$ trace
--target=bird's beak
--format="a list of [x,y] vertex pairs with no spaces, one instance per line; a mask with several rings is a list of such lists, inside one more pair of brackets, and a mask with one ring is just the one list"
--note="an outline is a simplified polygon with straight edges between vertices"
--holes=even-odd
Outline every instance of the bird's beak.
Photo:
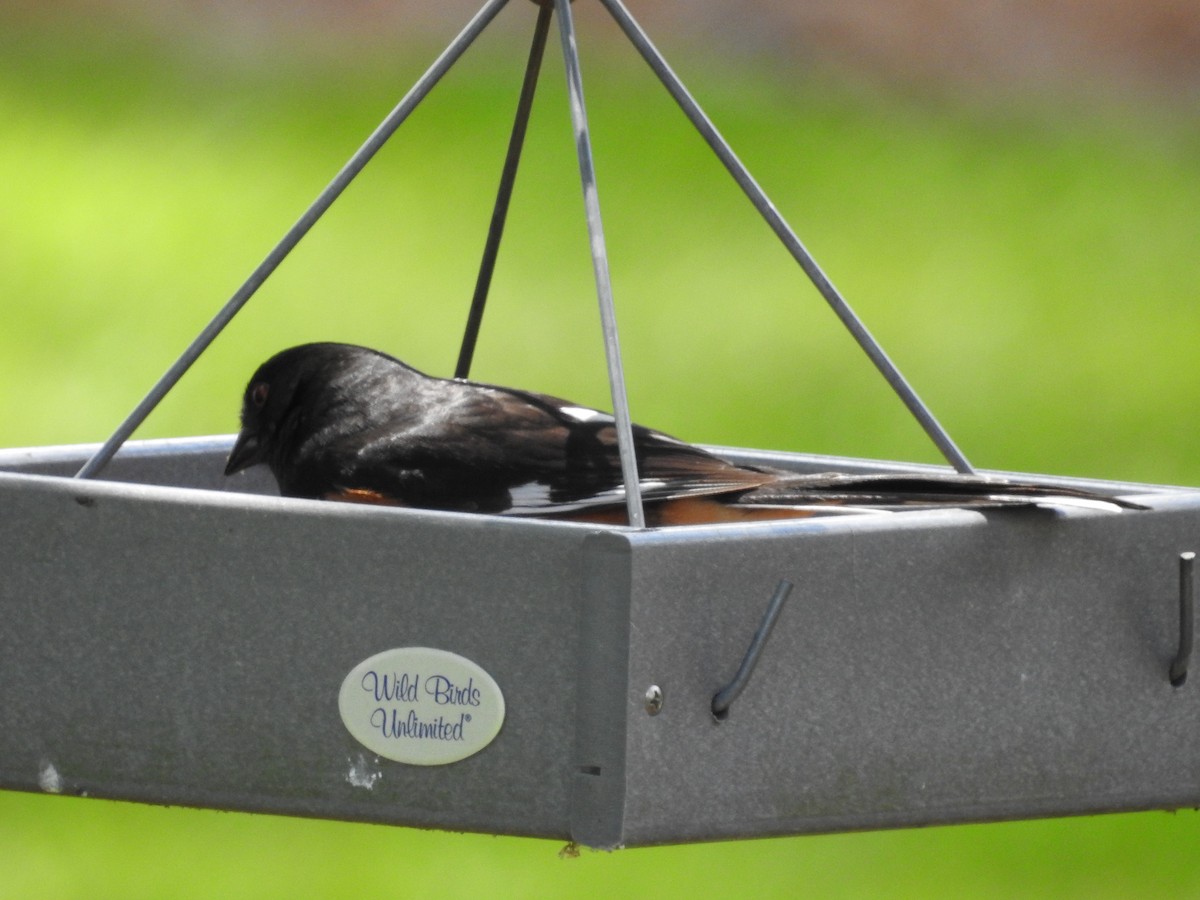
[[230,454],[223,474],[228,476],[261,462],[261,445],[258,435],[254,433],[244,431],[239,434]]

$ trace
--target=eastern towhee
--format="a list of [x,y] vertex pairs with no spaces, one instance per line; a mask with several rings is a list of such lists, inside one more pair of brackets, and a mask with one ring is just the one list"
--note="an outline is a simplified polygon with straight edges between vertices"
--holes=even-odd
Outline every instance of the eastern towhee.
[[[242,426],[225,468],[226,476],[261,462],[269,466],[283,496],[609,523],[626,523],[624,488],[613,416],[550,396],[486,384],[428,376],[381,352],[348,344],[314,343],[283,350],[258,368],[246,388],[241,415]],[[855,475],[836,472],[812,475],[735,464],[665,434],[634,425],[634,443],[647,524],[662,525],[804,517],[840,513],[939,507],[989,507],[1072,504],[1136,507],[1131,503],[1088,491],[970,475]]]

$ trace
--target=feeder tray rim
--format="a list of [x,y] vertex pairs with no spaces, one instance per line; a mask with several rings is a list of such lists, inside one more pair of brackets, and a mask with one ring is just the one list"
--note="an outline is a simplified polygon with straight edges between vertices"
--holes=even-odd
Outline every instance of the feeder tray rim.
[[[220,482],[218,488],[169,482],[162,475],[144,480],[135,473],[124,473],[119,477],[84,479],[66,475],[100,446],[97,442],[36,447],[0,448],[0,479],[27,478],[39,483],[70,482],[80,496],[105,495],[233,507],[271,512],[300,512],[341,517],[408,516],[466,523],[488,523],[489,527],[563,528],[624,535],[708,535],[731,537],[740,533],[794,535],[862,528],[945,525],[981,522],[983,512],[965,507],[914,510],[892,514],[822,517],[803,519],[676,525],[647,529],[626,525],[566,521],[527,516],[509,516],[402,507],[379,506],[284,497],[249,489],[239,489],[238,476]],[[807,472],[839,471],[854,474],[887,473],[937,474],[949,471],[949,466],[701,444],[708,451],[741,464],[761,465]],[[236,435],[230,434],[128,440],[113,460],[118,464],[142,460],[183,459],[210,456],[220,459],[229,452]],[[978,475],[1087,489],[1101,489],[1160,508],[1167,498],[1180,494],[1195,498],[1200,488],[1001,471],[981,470]],[[1110,515],[1104,512],[1066,507],[1057,510],[1058,515]],[[46,467],[61,468],[62,472],[45,471]]]

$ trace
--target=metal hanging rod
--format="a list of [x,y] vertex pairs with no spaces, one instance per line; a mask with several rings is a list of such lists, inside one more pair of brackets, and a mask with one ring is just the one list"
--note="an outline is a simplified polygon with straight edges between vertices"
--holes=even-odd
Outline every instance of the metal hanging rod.
[[523,83],[491,220],[458,360],[455,371],[455,378],[468,377],[504,228],[524,142],[548,35],[553,8],[549,3],[540,6]]
[[861,347],[952,466],[962,474],[973,474],[973,468],[865,326],[836,289],[710,120],[696,102],[642,29],[619,0],[601,0],[628,38],[662,82],[681,109],[699,132]]
[[633,440],[631,417],[629,413],[606,248],[599,204],[583,89],[570,0],[555,0],[566,67],[571,111],[575,135],[593,263],[593,269],[599,303],[621,465],[625,485],[627,510],[630,526],[644,529],[645,523],[639,477]]
[[76,474],[77,479],[94,477],[105,467],[122,445],[154,409],[320,218],[504,6],[509,0],[489,0],[355,153],[244,283],[108,439]]

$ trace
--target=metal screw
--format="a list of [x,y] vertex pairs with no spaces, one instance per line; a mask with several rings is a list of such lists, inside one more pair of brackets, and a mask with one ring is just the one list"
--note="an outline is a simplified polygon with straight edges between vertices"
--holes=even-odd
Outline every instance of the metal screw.
[[656,685],[652,685],[646,690],[645,697],[645,709],[648,714],[652,716],[656,715],[661,711],[663,704],[663,693],[660,687]]

